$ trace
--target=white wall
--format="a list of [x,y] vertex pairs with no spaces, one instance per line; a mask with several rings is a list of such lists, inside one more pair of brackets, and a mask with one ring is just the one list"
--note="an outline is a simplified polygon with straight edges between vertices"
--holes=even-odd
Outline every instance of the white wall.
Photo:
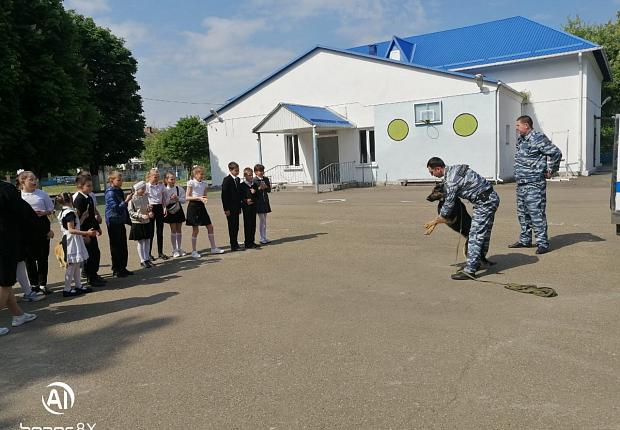
[[[584,118],[585,122],[584,141],[585,150],[584,151],[585,169],[589,171],[595,170],[596,166],[600,166],[600,120],[596,120],[596,136],[594,136],[594,131],[595,123],[594,116],[600,116],[601,112],[600,103],[601,105],[602,76],[593,55],[588,53],[584,58],[584,68],[586,76],[585,96],[584,105]],[[596,146],[594,143],[596,139]]]
[[592,169],[593,123],[591,119],[594,114],[594,104],[600,103],[600,89],[602,77],[591,53],[584,53],[583,95],[584,105],[581,119],[579,115],[579,64],[577,54],[538,60],[467,70],[468,73],[482,73],[494,79],[500,80],[518,91],[529,92],[529,103],[525,104],[523,113],[532,116],[535,128],[545,133],[561,149],[573,169],[577,170],[579,158],[579,132],[581,123],[583,169],[582,174],[588,174]]
[[[329,51],[319,50],[298,63],[283,74],[254,91],[243,100],[220,113],[224,123],[213,120],[209,122],[209,139],[213,180],[217,185],[227,173],[226,164],[233,159],[242,166],[252,165],[258,161],[258,147],[255,135],[250,131],[280,102],[285,102],[330,107],[346,117],[359,128],[374,127],[374,106],[378,104],[398,102],[417,99],[440,98],[457,94],[478,93],[478,88],[472,79],[447,76],[443,74],[375,60],[349,56]],[[263,163],[267,168],[284,163],[284,138],[280,135],[263,134],[262,139]],[[356,136],[341,132],[343,137],[341,141],[342,161],[355,153],[353,160],[358,160],[358,145]],[[303,144],[304,164],[311,173],[311,141],[308,149],[306,139]],[[344,142],[354,148],[345,149]]]
[[[375,107],[375,124],[376,156],[379,168],[377,174],[380,181],[395,182],[401,179],[431,179],[426,166],[428,159],[434,156],[442,158],[448,165],[459,164],[468,164],[484,177],[495,178],[496,145],[495,112],[495,90],[451,97],[435,98],[442,101],[443,120],[441,124],[425,125],[415,125],[414,101],[380,105]],[[478,127],[475,133],[468,137],[460,137],[453,130],[454,119],[461,113],[470,113],[478,119]],[[403,119],[409,124],[409,133],[405,139],[398,142],[391,139],[387,132],[389,123],[395,119]]]
[[514,179],[514,157],[516,150],[517,133],[515,129],[515,119],[521,115],[522,109],[521,98],[517,96],[510,91],[500,87],[499,94],[499,119],[498,123],[499,151],[499,177],[504,181]]

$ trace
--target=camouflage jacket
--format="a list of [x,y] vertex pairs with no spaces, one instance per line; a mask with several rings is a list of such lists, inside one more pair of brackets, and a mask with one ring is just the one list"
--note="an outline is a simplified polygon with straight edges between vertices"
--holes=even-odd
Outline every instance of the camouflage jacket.
[[545,134],[533,130],[525,136],[520,136],[517,141],[515,157],[515,165],[514,169],[516,182],[520,184],[543,181],[545,172],[553,173],[559,170],[559,167],[562,156],[561,150],[550,141]]
[[480,194],[491,189],[492,187],[491,183],[481,176],[467,165],[456,165],[452,166],[446,166],[444,177],[445,200],[440,213],[442,217],[447,218],[454,206],[456,197],[463,198],[475,203]]

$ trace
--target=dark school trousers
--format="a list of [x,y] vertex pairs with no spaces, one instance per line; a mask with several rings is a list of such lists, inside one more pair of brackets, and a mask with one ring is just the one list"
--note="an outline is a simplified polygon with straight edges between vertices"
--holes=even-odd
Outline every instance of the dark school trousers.
[[242,209],[243,213],[244,231],[244,242],[246,247],[252,247],[254,244],[256,229],[256,204],[245,206]]
[[228,228],[229,234],[230,244],[231,248],[239,248],[238,238],[239,224],[240,210],[231,210],[229,215],[227,217]]
[[156,231],[158,254],[163,254],[163,241],[164,219],[163,204],[156,204],[152,206],[152,210],[155,217],[150,220],[151,238],[149,252],[152,256],[152,250],[153,240]]
[[119,273],[126,270],[128,259],[127,237],[125,224],[108,224],[107,228],[109,239],[109,243],[112,262],[112,269],[113,273]]
[[43,233],[50,231],[50,222],[47,216],[38,217],[37,238],[32,242],[27,254],[26,263],[27,270],[29,281],[32,286],[47,286],[48,266],[48,261],[50,245],[50,241]]

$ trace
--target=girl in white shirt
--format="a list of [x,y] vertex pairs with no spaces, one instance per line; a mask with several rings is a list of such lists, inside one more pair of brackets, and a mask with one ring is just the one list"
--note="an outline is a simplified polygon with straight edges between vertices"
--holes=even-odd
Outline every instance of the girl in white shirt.
[[186,199],[189,202],[187,210],[187,220],[186,225],[192,226],[193,230],[192,235],[192,257],[197,258],[201,258],[200,253],[196,250],[197,238],[200,226],[206,226],[211,247],[211,254],[218,254],[224,253],[224,251],[216,246],[214,235],[214,231],[212,223],[206,208],[208,200],[207,193],[207,184],[203,181],[204,173],[204,169],[200,166],[195,166],[192,170],[192,175],[193,179],[187,182]]
[[19,174],[17,179],[18,187],[21,191],[22,199],[29,203],[32,208],[38,216],[37,228],[33,235],[33,241],[29,244],[27,256],[25,264],[27,271],[29,283],[32,289],[36,293],[50,294],[51,290],[47,289],[48,266],[48,262],[50,243],[50,239],[54,237],[50,221],[48,217],[54,213],[54,204],[48,194],[37,188],[38,182],[36,177],[32,171],[24,171]]
[[164,217],[164,222],[170,225],[171,237],[171,242],[173,251],[172,256],[176,258],[186,255],[181,246],[182,242],[182,224],[186,219],[182,205],[186,200],[186,194],[184,188],[176,185],[176,178],[175,174],[171,172],[167,172],[164,177],[164,182],[166,186],[163,193]]
[[158,257],[166,261],[169,257],[163,253],[163,234],[164,224],[163,195],[165,185],[160,182],[160,177],[158,169],[154,168],[149,171],[147,176],[146,189],[146,194],[148,197],[149,204],[151,205],[154,216],[150,223],[151,233],[151,242],[149,250],[151,262],[157,259],[152,256],[153,239],[156,231],[158,253]]

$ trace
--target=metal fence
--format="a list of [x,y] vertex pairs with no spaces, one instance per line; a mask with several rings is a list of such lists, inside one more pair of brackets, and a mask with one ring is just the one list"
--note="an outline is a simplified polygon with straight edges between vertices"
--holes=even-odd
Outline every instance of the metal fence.
[[264,174],[269,178],[272,184],[303,184],[308,183],[305,171],[304,165],[295,166],[285,165],[277,165],[266,170]]
[[335,191],[341,189],[353,187],[373,187],[376,183],[371,165],[361,164],[354,162],[343,162],[341,163],[332,163],[326,166],[319,171],[319,192],[324,192]]

